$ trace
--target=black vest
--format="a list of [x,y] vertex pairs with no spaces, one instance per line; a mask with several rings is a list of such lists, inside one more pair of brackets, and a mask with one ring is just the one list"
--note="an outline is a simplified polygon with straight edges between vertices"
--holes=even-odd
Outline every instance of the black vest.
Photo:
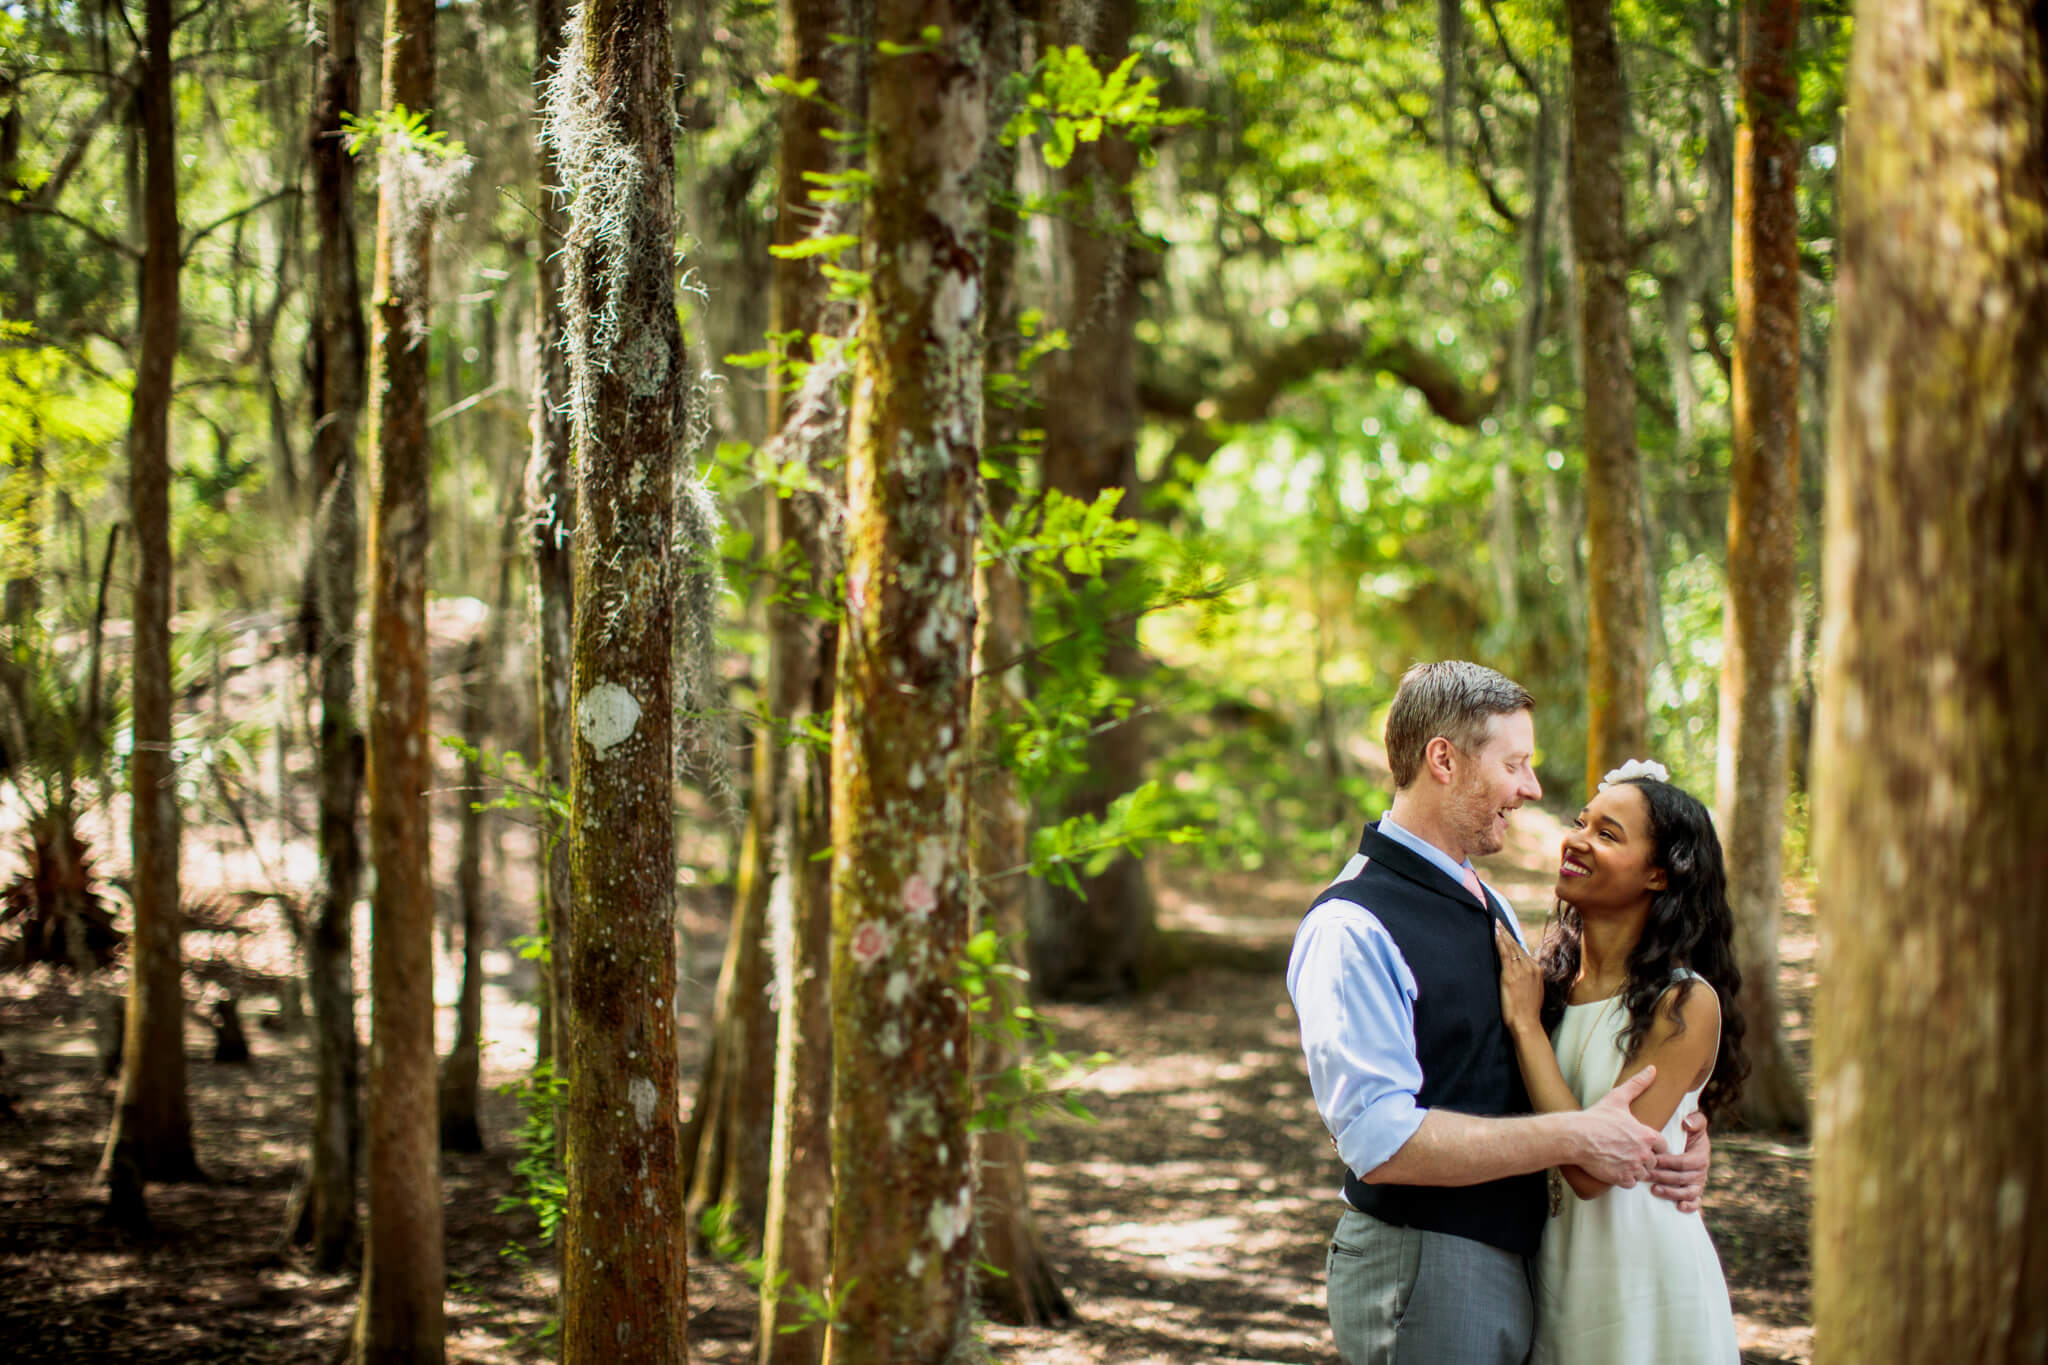
[[[1427,859],[1367,825],[1358,850],[1369,861],[1356,877],[1332,885],[1313,904],[1342,899],[1367,909],[1389,932],[1415,979],[1414,1023],[1418,1059],[1423,1077],[1417,1104],[1477,1116],[1523,1115],[1531,1108],[1511,1037],[1502,1018],[1499,1003],[1499,965],[1491,927],[1507,911],[1494,899],[1484,911],[1464,886]],[[1463,1236],[1518,1254],[1533,1255],[1538,1248],[1547,1208],[1546,1180],[1542,1172],[1460,1187],[1367,1184],[1347,1169],[1344,1195],[1355,1208],[1386,1223]]]

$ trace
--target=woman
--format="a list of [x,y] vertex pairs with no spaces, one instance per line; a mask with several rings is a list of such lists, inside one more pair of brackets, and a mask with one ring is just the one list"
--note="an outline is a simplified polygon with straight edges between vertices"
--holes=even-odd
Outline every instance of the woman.
[[[1709,815],[1697,800],[1668,782],[1660,764],[1633,762],[1609,774],[1563,840],[1556,921],[1538,962],[1496,925],[1502,964],[1502,1006],[1533,1106],[1542,1113],[1579,1108],[1596,1101],[1617,1082],[1654,1065],[1656,1078],[1631,1107],[1640,1121],[1663,1130],[1668,1146],[1682,1144],[1681,1122],[1697,1106],[1713,1117],[1732,1106],[1747,1068],[1739,1052],[1743,1026],[1734,1004],[1741,980],[1734,962],[1721,849]],[[1574,1166],[1552,1173],[1551,1218],[1537,1262],[1537,1333],[1532,1365],[1645,1362],[1735,1365],[1739,1355],[1726,1283],[1704,1222],[1642,1188],[1611,1189]]]

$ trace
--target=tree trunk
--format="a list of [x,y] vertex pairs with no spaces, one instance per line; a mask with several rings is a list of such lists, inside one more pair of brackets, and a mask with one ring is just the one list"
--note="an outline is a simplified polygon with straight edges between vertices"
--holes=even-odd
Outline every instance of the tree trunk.
[[[777,1018],[771,994],[767,912],[773,874],[771,846],[786,761],[777,736],[764,730],[755,738],[753,798],[738,863],[735,898],[727,946],[714,996],[713,1032],[692,1114],[683,1136],[684,1168],[689,1173],[688,1216],[693,1226],[708,1208],[722,1207],[730,1228],[752,1243],[760,1237],[764,1225],[773,1119],[774,1086],[761,1084],[761,1078],[774,1074]],[[771,690],[775,685],[773,657],[776,613],[771,610]]]
[[1624,214],[1623,135],[1627,119],[1625,87],[1609,0],[1568,0],[1572,78],[1572,136],[1570,213],[1585,350],[1586,537],[1589,602],[1587,630],[1587,794],[1610,767],[1648,752],[1647,694],[1650,617],[1640,463],[1635,434],[1635,400],[1627,292],[1629,261]]
[[[441,1066],[438,1099],[440,1147],[443,1151],[480,1152],[485,1148],[477,1111],[481,1064],[483,912],[482,839],[483,812],[476,810],[484,778],[480,759],[464,757],[459,793],[456,889],[463,936],[463,965],[453,1043]],[[494,670],[490,661],[501,646],[496,623],[504,618],[503,592],[488,621],[479,625],[466,647],[462,674],[461,729],[464,742],[479,752],[484,745]]]
[[[831,929],[830,812],[830,761],[803,734],[832,715],[837,626],[807,611],[785,607],[769,613],[768,701],[774,726],[756,739],[782,751],[774,786],[768,922],[778,1019],[758,1341],[760,1365],[812,1365],[824,1352],[825,1327],[796,1291],[821,1295],[830,1274]],[[831,43],[833,33],[865,34],[865,4],[834,0],[784,0],[780,8],[782,69],[794,81],[813,79],[843,108],[860,109],[862,100],[852,56]],[[766,521],[766,562],[789,566],[793,590],[829,601],[841,553],[833,497],[805,491],[781,497],[769,492]],[[832,119],[820,103],[784,95],[780,109],[776,242],[793,244],[809,232],[817,216],[802,175],[841,168],[826,133]],[[844,450],[845,412],[837,380],[827,384],[817,368],[793,410],[782,372],[772,369],[768,387],[768,424],[778,448],[827,479],[826,461]],[[807,337],[825,328],[826,283],[813,260],[775,260],[771,275],[770,334]],[[755,810],[765,795],[756,781]]]
[[314,1266],[328,1273],[342,1268],[358,1237],[357,1170],[362,1145],[359,1045],[352,964],[354,903],[358,898],[362,856],[359,829],[365,750],[353,703],[359,546],[357,433],[364,397],[365,327],[360,300],[353,206],[355,166],[344,145],[343,117],[358,112],[357,16],[354,0],[329,0],[317,98],[308,140],[318,235],[308,377],[313,409],[311,455],[315,508],[301,614],[302,638],[319,696],[317,835],[321,875],[306,951],[306,970],[315,1012],[315,1096],[307,1171],[287,1221],[291,1241],[312,1244]]
[[[1030,883],[1018,870],[1027,862],[1030,811],[1000,753],[999,728],[1021,706],[1027,684],[1020,661],[1030,638],[1027,594],[1013,562],[1001,558],[976,566],[977,623],[973,665],[969,869],[981,923],[1000,935],[1006,962],[1019,967],[1026,950]],[[1029,1116],[1011,1113],[1003,1126],[976,1131],[974,1145],[978,1237],[976,1295],[983,1311],[994,1320],[1035,1327],[1068,1321],[1074,1314],[1047,1261],[1032,1214],[1024,1123]],[[1015,370],[1022,347],[1015,288],[1019,213],[1007,203],[991,207],[985,290],[987,363],[992,374]],[[1024,0],[998,9],[989,50],[990,67],[999,78],[1027,68],[1025,43],[1038,17],[1038,0]],[[975,1040],[975,1069],[983,1107],[1005,1096],[989,1094],[989,1077],[1004,1077],[1023,1059],[1000,1022],[989,1018]],[[1027,419],[1026,389],[1010,389],[1010,399],[985,402],[982,447],[993,460],[1017,446]],[[1010,187],[1016,178],[1017,147],[994,140],[986,153],[984,174],[989,185]],[[1000,479],[982,484],[990,518],[1002,520],[1016,494]],[[1006,1013],[1024,1003],[997,977],[992,1009]]]
[[[572,650],[573,576],[570,543],[576,516],[567,350],[564,331],[562,251],[569,219],[556,188],[563,184],[553,142],[543,136],[536,139],[539,184],[549,188],[539,196],[533,449],[526,480],[534,573],[539,774],[543,791],[568,781],[571,765],[569,700]],[[566,829],[549,817],[540,842],[542,906],[540,932],[550,947],[543,961],[537,1059],[566,1076],[566,1048],[562,1046],[563,959],[574,900]],[[562,50],[566,15],[563,0],[536,0],[536,72],[551,71]]]
[[[387,1361],[438,1362],[444,1358],[444,1235],[437,1144],[437,1062],[434,1029],[434,899],[431,872],[429,702],[425,608],[430,509],[426,327],[430,297],[431,216],[425,206],[402,196],[395,176],[384,176],[379,198],[369,388],[374,444],[370,475],[370,598],[367,797],[370,854],[373,868],[371,981],[372,1035],[367,1081],[367,1237],[353,1351],[356,1365]],[[426,111],[435,100],[434,7],[430,0],[393,0],[386,8],[382,100],[385,110]]]
[[876,39],[905,51],[877,58],[868,85],[870,196],[862,257],[871,281],[858,358],[848,462],[848,607],[840,651],[833,749],[833,1291],[839,1306],[824,1358],[833,1365],[950,1361],[963,1342],[971,1314],[973,1184],[967,1124],[972,1105],[968,1016],[956,980],[970,925],[970,890],[965,873],[973,555],[981,382],[982,148],[989,112],[979,8],[937,0],[886,0],[877,6]]
[[1743,1120],[1757,1127],[1805,1130],[1806,1097],[1784,1037],[1778,985],[1783,823],[1789,777],[1792,635],[1798,596],[1799,328],[1797,84],[1790,63],[1797,37],[1798,0],[1745,0],[1740,13],[1739,71],[1744,118],[1737,133],[1734,240],[1736,319],[1733,383],[1733,442],[1728,534],[1728,583],[1720,693],[1717,820],[1725,846],[1742,988],[1740,1004],[1751,1071],[1741,1102]]
[[[1047,391],[1058,399],[1044,403],[1044,465],[1047,485],[1086,504],[1113,486],[1131,490],[1121,511],[1134,512],[1139,411],[1136,379],[1137,259],[1140,251],[1127,240],[1136,223],[1130,190],[1138,152],[1127,139],[1107,131],[1098,142],[1078,145],[1058,184],[1077,199],[1079,217],[1061,217],[1055,230],[1063,279],[1054,287],[1071,348],[1047,360]],[[1120,853],[1097,875],[1080,877],[1080,895],[1050,884],[1031,938],[1034,987],[1052,998],[1098,999],[1129,994],[1145,984],[1151,965],[1156,907],[1142,860]],[[1149,753],[1143,726],[1134,714],[1117,723],[1103,717],[1104,727],[1089,742],[1085,772],[1064,800],[1061,816],[1099,816],[1141,776]],[[1136,17],[1135,0],[1110,0],[1089,14],[1085,32],[1059,34],[1059,42],[1082,42],[1097,65],[1112,67],[1127,55]],[[1127,692],[1146,672],[1133,615],[1104,626],[1107,642],[1103,668]],[[1101,579],[1111,601],[1123,571],[1112,564]]]
[[[1029,811],[994,749],[993,729],[1022,696],[1021,666],[1002,667],[1003,662],[1018,659],[1028,636],[1028,610],[1023,586],[1011,565],[998,559],[976,570],[977,620],[973,747],[976,777],[972,800],[971,870],[980,898],[984,926],[1002,936],[1006,954],[1020,953],[1025,940],[1029,881],[1017,871],[1028,859]],[[977,1131],[974,1138],[979,1262],[994,1272],[977,1277],[977,1295],[985,1313],[997,1321],[1033,1327],[1065,1322],[1074,1316],[1039,1240],[1031,1208],[1026,1141],[1020,1129],[1028,1116],[1012,1113],[998,1126]],[[977,1076],[998,1078],[1020,1064],[1022,1057],[998,1023],[975,1042]],[[1011,998],[998,982],[993,1009],[1006,1012],[1025,1002]]]
[[2048,19],[2032,0],[1896,0],[1860,10],[1850,68],[1848,154],[1842,163],[1840,288],[1834,347],[1825,546],[1825,666],[1817,741],[1815,827],[1822,901],[1816,1048],[1815,1299],[1817,1361],[2040,1361],[2048,1350],[2048,1224],[2040,1210],[2048,1182],[2048,1074],[2040,1060],[2048,1041],[2048,885],[2040,873],[2048,835],[2048,715],[2039,686],[2048,651],[2048,401],[2048,179]]
[[149,0],[145,7],[145,58],[139,96],[145,153],[144,194],[145,249],[140,279],[139,346],[130,427],[130,507],[136,547],[133,659],[133,740],[130,759],[135,918],[122,1066],[115,1112],[101,1174],[139,1199],[142,1182],[199,1179],[186,1090],[179,878],[179,828],[172,747],[171,642],[172,569],[169,494],[169,410],[179,334],[179,259],[171,40],[172,18],[170,0]]
[[699,571],[672,552],[672,482],[685,427],[686,357],[675,310],[672,64],[666,0],[586,0],[572,26],[548,98],[548,125],[572,203],[564,302],[568,317],[579,503],[572,692],[576,734],[572,757],[570,846],[576,908],[567,944],[569,1054],[562,1355],[565,1364],[684,1361],[688,1313],[675,1025],[674,689],[671,682],[672,598],[682,574]]

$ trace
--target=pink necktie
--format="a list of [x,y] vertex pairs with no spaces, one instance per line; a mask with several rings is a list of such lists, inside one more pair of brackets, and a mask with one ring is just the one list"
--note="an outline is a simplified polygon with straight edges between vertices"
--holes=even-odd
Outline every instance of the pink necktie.
[[1463,884],[1467,890],[1471,892],[1478,901],[1481,906],[1490,910],[1491,908],[1475,870],[1471,865],[1467,864],[1463,870]]

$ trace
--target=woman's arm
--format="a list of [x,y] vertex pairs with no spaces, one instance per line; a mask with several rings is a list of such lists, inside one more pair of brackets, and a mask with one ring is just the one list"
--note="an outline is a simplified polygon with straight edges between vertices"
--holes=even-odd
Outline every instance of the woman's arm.
[[[1687,1093],[1708,1078],[1717,1055],[1720,1026],[1719,1000],[1708,983],[1695,978],[1681,1008],[1677,989],[1668,990],[1660,999],[1645,1042],[1617,1075],[1617,1084],[1654,1064],[1658,1070],[1651,1084],[1630,1106],[1636,1119],[1661,1131]],[[1535,960],[1505,930],[1496,925],[1496,940],[1502,966],[1502,1006],[1533,1107],[1540,1113],[1581,1108],[1563,1077],[1558,1061],[1540,1024],[1542,977]],[[1559,1168],[1580,1198],[1594,1198],[1611,1186],[1576,1167]]]
[[[1578,1100],[1565,1081],[1548,1036],[1541,1027],[1540,1014],[1543,989],[1541,970],[1534,959],[1498,921],[1495,926],[1496,944],[1501,963],[1501,997],[1503,1017],[1515,1045],[1518,1061],[1534,1112],[1553,1113],[1580,1109]],[[1560,1165],[1559,1172],[1581,1199],[1593,1199],[1610,1187],[1574,1165]]]

